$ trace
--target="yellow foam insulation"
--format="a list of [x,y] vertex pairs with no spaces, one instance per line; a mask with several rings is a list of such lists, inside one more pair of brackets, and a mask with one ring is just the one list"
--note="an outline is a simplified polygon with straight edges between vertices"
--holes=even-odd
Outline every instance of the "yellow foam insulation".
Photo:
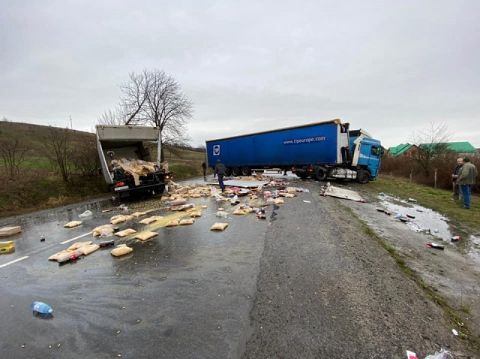
[[73,228],[78,226],[82,224],[82,221],[73,221],[66,223],[64,226],[64,228]]
[[228,227],[228,223],[222,223],[216,222],[218,223],[214,223],[211,227],[210,230],[215,231],[223,231]]
[[121,244],[119,245],[111,251],[111,255],[117,257],[125,255],[132,252],[133,250],[133,248],[129,247],[125,244]]

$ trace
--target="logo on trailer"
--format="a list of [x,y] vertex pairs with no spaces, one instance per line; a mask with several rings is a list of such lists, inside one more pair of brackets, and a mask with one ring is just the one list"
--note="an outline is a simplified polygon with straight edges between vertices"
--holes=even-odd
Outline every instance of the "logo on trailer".
[[220,145],[214,145],[213,148],[213,155],[216,156],[220,155]]

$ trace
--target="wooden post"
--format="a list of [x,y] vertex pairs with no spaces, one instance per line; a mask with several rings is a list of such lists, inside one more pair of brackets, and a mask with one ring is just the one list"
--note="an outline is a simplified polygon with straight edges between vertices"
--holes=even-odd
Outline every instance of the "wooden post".
[[412,183],[413,177],[413,170],[411,170],[410,173],[409,177],[410,183]]
[[434,188],[437,188],[437,174],[438,170],[439,169],[435,168],[434,173]]

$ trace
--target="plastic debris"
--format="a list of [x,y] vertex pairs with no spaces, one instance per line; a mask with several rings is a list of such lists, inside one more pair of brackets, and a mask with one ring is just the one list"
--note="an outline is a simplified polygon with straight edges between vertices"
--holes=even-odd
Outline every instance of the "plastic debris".
[[224,211],[220,210],[216,212],[216,216],[222,218],[226,218],[228,217],[228,213]]
[[303,200],[304,203],[311,203],[311,201],[309,200]]
[[52,255],[47,259],[50,261],[55,261],[59,263],[60,264],[65,264],[70,262],[74,262],[80,257],[83,255],[83,254],[78,247],[77,249],[71,250],[63,250]]
[[40,242],[45,242],[46,239],[44,235],[43,234],[40,238]]
[[266,219],[266,212],[264,208],[263,208],[256,210],[256,215],[257,219]]
[[461,237],[457,235],[456,236],[452,236],[451,239],[452,242],[457,242],[461,240]]
[[64,226],[64,228],[73,228],[78,226],[82,224],[82,221],[71,221],[67,223]]
[[444,245],[437,244],[432,242],[426,243],[427,247],[436,249],[440,250],[444,250]]
[[416,199],[412,198],[408,198],[408,200],[407,201],[412,203],[416,203],[418,201]]
[[34,315],[43,318],[47,318],[52,317],[53,313],[53,308],[49,305],[43,302],[38,301],[34,301],[31,306]]
[[8,226],[0,228],[0,237],[6,237],[14,235],[22,232],[21,226]]
[[89,210],[84,211],[83,213],[79,214],[79,218],[88,218],[93,216],[93,212]]
[[125,255],[131,253],[133,250],[133,248],[129,247],[125,244],[121,244],[119,245],[111,251],[111,255],[117,257]]
[[212,225],[210,229],[212,231],[223,231],[228,227],[228,223],[219,223],[217,222]]
[[407,349],[406,353],[407,355],[407,359],[418,359],[418,358],[415,352],[409,351]]
[[157,232],[145,231],[143,232],[139,232],[141,233],[136,234],[134,238],[138,239],[142,241],[145,241],[150,239],[158,235],[158,233]]
[[106,224],[106,225],[99,226],[93,229],[92,232],[93,236],[96,237],[98,236],[103,237],[108,237],[113,235],[115,228],[114,226],[110,224]]
[[452,329],[452,333],[456,336],[458,336],[458,331],[456,329]]
[[15,252],[15,247],[16,249],[15,242],[13,241],[3,241],[1,242],[0,243],[0,254],[7,254]]
[[365,201],[357,192],[343,188],[333,186],[328,183],[327,185],[323,186],[322,187],[320,191],[320,195],[326,196],[330,196],[343,199],[351,200],[359,202],[365,202]]
[[129,228],[115,233],[115,235],[119,237],[123,237],[136,233],[137,231],[133,229]]

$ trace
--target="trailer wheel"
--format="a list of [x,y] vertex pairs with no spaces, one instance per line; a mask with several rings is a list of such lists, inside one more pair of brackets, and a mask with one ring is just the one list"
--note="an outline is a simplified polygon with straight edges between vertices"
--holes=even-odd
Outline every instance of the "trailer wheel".
[[232,173],[233,171],[233,175],[236,177],[241,176],[242,174],[242,169],[239,167],[234,167]]
[[361,169],[357,171],[357,181],[362,184],[365,184],[369,182],[370,178],[370,173],[367,171],[369,170]]
[[245,176],[250,176],[252,172],[250,168],[248,167],[242,167],[242,175]]
[[225,175],[228,177],[232,175],[232,169],[231,167],[227,167],[225,170]]
[[315,170],[315,178],[320,181],[324,181],[327,177],[327,172],[324,168],[320,167],[317,167]]

